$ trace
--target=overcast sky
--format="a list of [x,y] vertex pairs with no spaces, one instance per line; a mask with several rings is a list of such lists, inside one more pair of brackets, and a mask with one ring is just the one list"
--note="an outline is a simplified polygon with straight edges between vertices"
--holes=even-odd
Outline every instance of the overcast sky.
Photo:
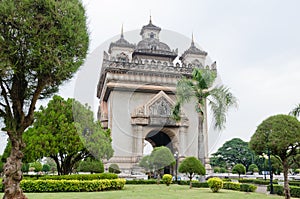
[[[226,0],[222,1],[218,0],[166,0],[162,1],[156,0],[147,1],[137,0],[118,1],[114,0],[83,0],[87,13],[91,40],[90,47],[90,54],[104,42],[120,33],[121,25],[124,24],[124,31],[129,31],[140,29],[149,22],[150,11],[153,23],[165,30],[171,30],[190,37],[193,31],[195,40],[208,54],[211,59],[217,61],[218,71],[223,83],[230,88],[239,101],[239,108],[229,112],[225,130],[221,134],[216,146],[209,151],[214,151],[226,141],[236,137],[248,141],[258,125],[265,119],[273,114],[288,113],[300,100],[300,94],[299,90],[300,80],[300,1],[296,0],[281,1],[277,0]],[[76,81],[74,80],[64,86],[61,92],[65,97],[73,97],[73,87]]]

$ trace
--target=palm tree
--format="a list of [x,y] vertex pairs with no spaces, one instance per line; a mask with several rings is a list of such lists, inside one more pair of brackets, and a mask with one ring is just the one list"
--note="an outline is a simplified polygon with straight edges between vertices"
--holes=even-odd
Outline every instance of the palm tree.
[[188,102],[192,99],[194,99],[196,104],[196,111],[198,114],[198,157],[202,162],[205,166],[205,157],[206,159],[208,154],[207,144],[205,147],[205,138],[207,141],[207,129],[203,127],[206,125],[207,109],[206,105],[207,101],[212,111],[213,116],[214,120],[214,128],[218,130],[223,129],[226,121],[226,114],[230,106],[237,106],[237,100],[229,90],[228,88],[222,85],[220,86],[214,84],[217,74],[215,70],[204,69],[194,68],[191,79],[185,77],[178,81],[176,88],[176,94],[177,100],[174,108],[173,109],[173,116],[176,121],[178,121],[181,119],[180,115],[180,111],[182,104]]
[[298,104],[289,114],[293,116],[298,117],[300,116],[300,104]]

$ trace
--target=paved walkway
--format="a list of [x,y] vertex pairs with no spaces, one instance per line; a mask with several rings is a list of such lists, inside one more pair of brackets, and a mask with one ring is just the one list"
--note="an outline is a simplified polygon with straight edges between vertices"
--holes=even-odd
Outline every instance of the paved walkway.
[[267,190],[267,185],[256,185],[257,187],[256,192],[261,193],[266,193],[264,194],[268,193]]

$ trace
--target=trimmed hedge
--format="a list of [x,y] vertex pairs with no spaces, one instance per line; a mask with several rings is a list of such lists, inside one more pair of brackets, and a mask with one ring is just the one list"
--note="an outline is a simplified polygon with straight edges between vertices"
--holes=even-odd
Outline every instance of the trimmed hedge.
[[251,192],[255,192],[255,191],[257,188],[258,187],[252,184],[241,183],[231,182],[224,182],[223,185],[223,189],[235,190],[236,191]]
[[233,190],[238,191],[240,190],[240,183],[234,182],[224,182],[223,185],[223,189]]
[[109,173],[101,173],[99,174],[82,174],[64,175],[47,175],[40,177],[39,176],[39,180],[93,180],[110,179],[116,179],[118,178],[117,174]]
[[[126,184],[157,184],[157,180],[155,179],[144,180],[142,179],[137,180],[133,179],[134,180],[128,180],[127,179]],[[162,181],[159,182],[162,183]]]
[[289,185],[294,186],[299,186],[300,188],[300,181],[296,181],[293,180],[289,181]]
[[[242,183],[250,183],[264,185],[269,185],[270,183],[270,181],[269,180],[257,179],[249,179],[245,178],[247,179],[239,179],[239,182]],[[277,180],[273,180],[273,184],[278,184],[278,180],[276,179]]]
[[209,188],[209,186],[207,182],[192,182],[192,187],[199,188]]
[[258,187],[252,184],[240,184],[240,191],[247,192],[255,192],[257,188]]
[[[300,187],[296,186],[292,186],[288,187],[290,188],[290,193],[292,197],[295,197],[300,198]],[[284,195],[284,190],[283,186],[279,185],[273,185],[273,190],[275,194],[282,196]],[[267,188],[268,191],[270,191],[270,184]]]
[[124,186],[126,181],[125,179],[113,179],[109,180],[107,179],[103,179],[101,180],[88,180],[84,181],[80,180],[25,180],[21,181],[21,187],[23,191],[28,193],[29,192],[93,192],[100,191],[115,190],[119,190],[123,189]]

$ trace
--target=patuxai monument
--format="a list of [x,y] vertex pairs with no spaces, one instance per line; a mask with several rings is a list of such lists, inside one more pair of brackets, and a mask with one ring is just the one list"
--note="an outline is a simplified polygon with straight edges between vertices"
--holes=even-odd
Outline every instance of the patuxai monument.
[[190,77],[194,67],[216,70],[216,63],[208,64],[206,52],[197,48],[192,37],[189,49],[180,49],[183,53],[179,55],[177,49],[170,49],[169,45],[160,40],[160,34],[161,28],[153,24],[150,16],[149,24],[143,26],[140,32],[141,39],[137,44],[133,44],[127,41],[122,29],[121,37],[116,41],[109,44],[109,48],[104,53],[102,63],[102,68],[97,89],[97,96],[99,100],[98,118],[101,122],[104,128],[111,128],[112,143],[114,151],[114,155],[109,161],[109,163],[117,163],[122,171],[129,171],[136,167],[144,152],[145,141],[148,141],[153,147],[162,146],[167,146],[174,154],[176,151],[181,159],[187,156],[198,156],[198,150],[202,150],[200,159],[209,169],[208,154],[208,135],[207,120],[204,124],[204,133],[201,146],[198,146],[198,118],[194,103],[185,104],[182,108],[181,116],[181,120],[177,122],[172,119],[172,109],[176,101],[176,84],[179,79],[183,77]]

